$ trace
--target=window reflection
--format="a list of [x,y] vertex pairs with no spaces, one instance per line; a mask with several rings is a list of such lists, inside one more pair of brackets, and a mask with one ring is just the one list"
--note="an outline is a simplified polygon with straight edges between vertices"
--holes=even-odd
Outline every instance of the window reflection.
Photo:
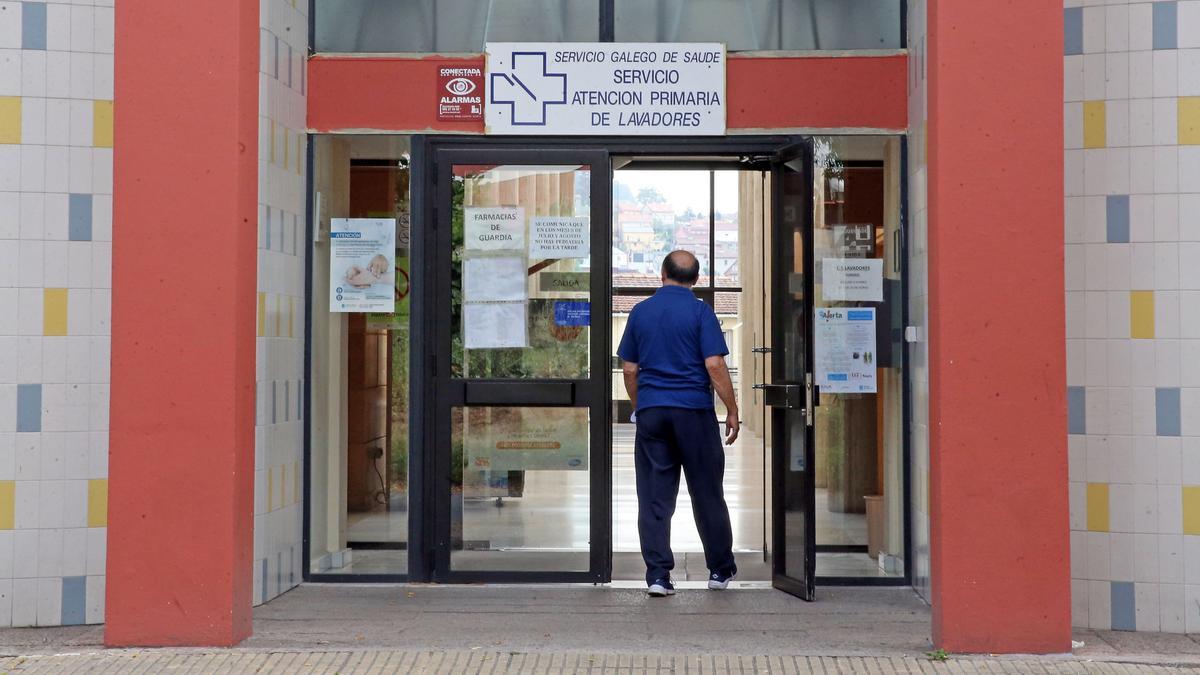
[[895,49],[901,46],[900,16],[901,0],[615,0],[615,38],[622,42],[724,42],[729,51],[767,50]]
[[389,0],[316,0],[315,50],[329,52],[482,52],[484,42],[523,41],[566,42],[599,40],[599,0]]

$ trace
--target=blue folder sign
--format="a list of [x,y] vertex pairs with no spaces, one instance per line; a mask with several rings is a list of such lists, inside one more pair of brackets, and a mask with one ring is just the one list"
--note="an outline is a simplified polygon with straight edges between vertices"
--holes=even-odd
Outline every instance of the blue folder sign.
[[560,326],[590,326],[590,301],[555,301],[554,306],[554,324]]

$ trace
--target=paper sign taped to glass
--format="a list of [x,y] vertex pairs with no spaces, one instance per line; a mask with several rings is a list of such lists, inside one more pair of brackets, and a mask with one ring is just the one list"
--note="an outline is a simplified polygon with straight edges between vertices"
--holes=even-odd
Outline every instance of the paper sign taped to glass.
[[817,383],[822,393],[873,393],[877,392],[875,308],[820,307],[815,309],[814,336],[814,346]]
[[499,302],[477,303],[468,302],[463,304],[464,347],[468,349],[513,348],[522,348],[527,345],[526,318],[526,304],[522,301],[516,302]]
[[514,256],[492,257],[469,258],[464,260],[463,296],[465,302],[521,301],[527,298],[527,269],[524,257]]
[[[472,411],[467,423],[464,442],[466,453],[465,471],[480,474],[526,470],[588,470],[588,408],[516,407],[492,407]],[[463,482],[471,482],[465,474]]]
[[372,218],[334,218],[330,222],[330,312],[389,312],[394,310],[395,281],[396,219]]
[[483,251],[525,251],[525,215],[523,206],[500,206],[498,207],[467,207],[463,208],[464,218],[464,245],[466,250]]
[[530,231],[529,254],[530,258],[554,259],[577,258],[587,258],[590,253],[590,237],[589,219],[585,217],[548,217],[539,216],[531,218]]
[[824,258],[821,262],[822,298],[826,301],[860,301],[883,302],[883,260],[876,258]]

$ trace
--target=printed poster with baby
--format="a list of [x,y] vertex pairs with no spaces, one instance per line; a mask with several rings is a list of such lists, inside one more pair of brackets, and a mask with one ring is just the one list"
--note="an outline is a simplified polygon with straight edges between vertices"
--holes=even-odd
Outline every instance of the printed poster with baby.
[[349,219],[331,219],[330,240],[330,312],[394,312],[394,294],[396,221],[392,219],[353,218]]

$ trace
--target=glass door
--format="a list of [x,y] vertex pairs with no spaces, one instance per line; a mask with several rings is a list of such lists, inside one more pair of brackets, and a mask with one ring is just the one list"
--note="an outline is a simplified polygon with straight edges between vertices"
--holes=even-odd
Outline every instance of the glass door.
[[772,166],[773,197],[770,239],[772,316],[769,383],[760,386],[770,415],[772,476],[772,520],[773,534],[772,577],[775,587],[807,600],[813,600],[815,571],[814,470],[814,408],[818,401],[812,378],[811,299],[813,290],[812,223],[812,174],[811,145],[807,142],[782,148]]
[[[436,198],[433,270],[437,285],[431,365],[434,390],[433,502],[435,507],[433,579],[437,581],[606,581],[610,566],[609,421],[608,272],[609,268],[610,159],[605,151],[549,149],[484,149],[459,147],[435,149]],[[592,315],[600,317],[600,330],[592,330]]]

